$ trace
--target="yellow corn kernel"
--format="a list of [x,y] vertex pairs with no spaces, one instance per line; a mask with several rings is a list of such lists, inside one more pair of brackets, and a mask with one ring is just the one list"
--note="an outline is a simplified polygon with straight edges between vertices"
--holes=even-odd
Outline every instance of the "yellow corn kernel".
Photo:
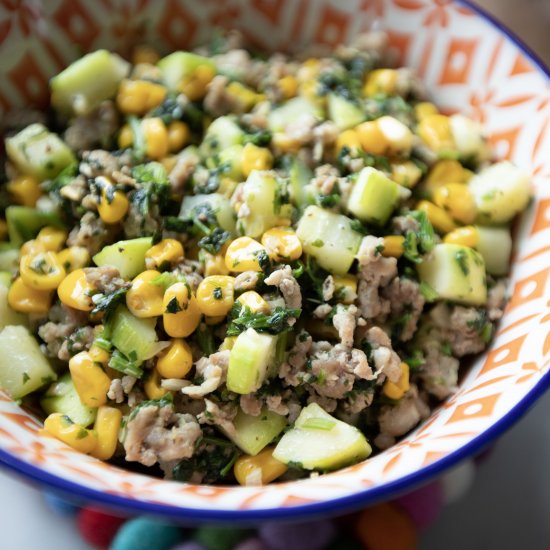
[[205,276],[220,275],[227,275],[229,271],[225,263],[225,258],[223,254],[219,254],[213,255],[209,253],[204,253],[204,270]]
[[347,129],[340,133],[337,139],[336,144],[336,151],[339,152],[346,146],[350,151],[357,151],[361,150],[361,142],[358,133],[355,129]]
[[315,80],[320,71],[321,65],[320,60],[316,58],[307,58],[302,64],[297,73],[297,77],[300,82],[310,82]]
[[239,237],[231,242],[225,254],[225,263],[228,270],[233,272],[256,271],[263,271],[260,262],[263,256],[267,257],[267,251],[259,242],[249,237]]
[[88,281],[84,269],[76,269],[67,275],[60,284],[57,290],[60,301],[67,306],[83,311],[91,311],[94,307],[91,297],[91,295],[95,289]]
[[63,266],[66,272],[68,273],[87,266],[90,262],[90,256],[89,252],[85,247],[73,246],[62,250],[57,253],[58,259]]
[[221,344],[219,348],[219,351],[230,350],[233,348],[236,341],[237,337],[233,336],[234,337],[225,337]]
[[433,194],[433,199],[436,205],[444,209],[450,214],[452,218],[461,223],[470,224],[475,221],[477,214],[477,209],[475,201],[467,185],[460,183],[449,183],[445,185],[438,187]]
[[26,285],[22,278],[18,277],[9,288],[7,297],[9,306],[15,311],[23,313],[34,313],[43,314],[47,313],[51,306],[52,300],[52,295],[51,291],[43,290],[38,290]]
[[417,203],[416,208],[418,210],[424,211],[433,227],[438,231],[442,233],[447,233],[457,228],[457,225],[445,210],[426,200],[422,200]]
[[171,155],[166,157],[165,157],[159,161],[165,169],[166,173],[170,173],[177,163],[178,159],[178,155]]
[[69,361],[69,368],[75,388],[83,404],[92,407],[98,407],[104,405],[107,401],[107,393],[111,384],[111,380],[103,370],[99,363],[95,362],[88,352],[80,352],[72,357]]
[[479,238],[477,229],[473,226],[469,225],[469,226],[460,227],[446,234],[443,239],[444,242],[450,244],[456,244],[473,248],[477,246]]
[[404,237],[401,235],[391,235],[383,238],[384,244],[384,248],[381,254],[385,257],[393,257],[397,258],[401,257],[404,251],[403,242],[404,244]]
[[169,124],[168,129],[168,147],[169,151],[173,153],[181,150],[189,141],[190,136],[190,132],[189,128],[187,124],[181,121],[174,121]]
[[400,161],[391,163],[391,174],[390,178],[398,184],[410,189],[416,185],[423,175],[422,170],[412,161]]
[[387,150],[387,143],[385,138],[376,121],[368,121],[360,124],[354,129],[358,137],[360,144],[364,151],[376,155],[381,155]]
[[246,307],[250,309],[252,313],[259,313],[268,314],[270,311],[270,307],[266,300],[258,293],[255,291],[246,291],[238,297],[237,301]]
[[53,290],[57,288],[66,275],[65,269],[59,260],[55,252],[47,251],[22,256],[20,262],[19,271],[22,279],[26,285],[38,290]]
[[208,84],[210,83],[216,74],[214,69],[209,65],[199,65],[193,73],[183,78],[179,87],[181,92],[187,96],[192,101],[197,101],[203,98],[206,94]]
[[134,137],[133,132],[131,128],[128,124],[124,124],[120,130],[118,136],[118,144],[119,148],[124,149],[128,148],[132,146]]
[[35,176],[24,175],[19,176],[7,183],[6,187],[9,192],[17,203],[29,207],[34,207],[37,201],[40,197],[43,194],[38,180]]
[[126,196],[122,191],[114,190],[114,186],[107,184],[102,188],[101,195],[101,199],[97,207],[99,215],[102,221],[107,224],[114,224],[119,222],[124,218],[128,211],[129,207],[129,202]]
[[398,75],[397,71],[393,69],[377,69],[368,73],[363,90],[363,94],[367,97],[372,97],[380,94],[391,95],[395,94]]
[[158,117],[151,118],[142,119],[141,128],[145,141],[145,150],[148,157],[154,160],[160,160],[168,154],[169,147],[168,138],[168,131],[162,119]]
[[36,238],[40,243],[44,245],[45,250],[57,252],[61,250],[66,240],[68,235],[66,231],[61,229],[49,226],[41,228]]
[[273,458],[274,447],[267,447],[255,456],[243,455],[236,460],[234,467],[234,474],[239,484],[244,486],[257,485],[265,485],[273,481],[285,473],[288,468],[285,464]]
[[269,149],[257,146],[251,143],[249,143],[244,146],[242,154],[242,170],[245,177],[246,177],[254,170],[267,170],[271,168],[273,163],[273,157]]
[[135,47],[132,55],[132,63],[135,65],[145,63],[153,65],[157,63],[160,58],[159,54],[156,49],[150,46],[144,45],[140,45]]
[[28,255],[32,255],[36,254],[40,252],[45,252],[47,251],[44,244],[36,239],[32,239],[27,241],[21,246],[20,251],[20,256]]
[[192,350],[185,340],[181,339],[172,339],[170,345],[158,359],[156,365],[156,369],[163,378],[171,378],[182,379],[188,374],[192,367],[193,363]]
[[217,192],[224,195],[229,198],[231,197],[237,186],[238,182],[231,178],[227,177],[222,177],[220,181],[219,187]]
[[94,344],[90,347],[88,353],[92,360],[96,363],[101,363],[102,365],[107,366],[110,358],[109,352],[98,346]]
[[429,102],[421,102],[414,106],[414,112],[418,121],[424,120],[423,119],[433,115],[439,114],[437,107],[433,103]]
[[148,376],[143,385],[147,397],[151,400],[159,400],[166,396],[170,392],[161,387],[161,378],[156,368],[149,371]]
[[351,304],[357,299],[357,278],[352,275],[333,275],[334,284],[335,288],[334,293],[335,298],[340,302],[346,304]]
[[384,384],[383,389],[384,394],[389,398],[395,400],[401,399],[406,392],[410,389],[409,380],[409,367],[407,363],[403,362],[400,364],[401,372],[401,376],[398,383],[395,383],[387,379]]
[[197,300],[186,283],[179,282],[172,285],[165,291],[163,302],[163,323],[166,333],[173,338],[179,338],[186,337],[193,333],[200,322],[201,312],[198,305]]
[[290,261],[298,259],[302,254],[302,245],[300,240],[292,229],[285,227],[274,227],[264,232],[260,241],[265,247],[270,258],[277,262],[286,261]]
[[209,326],[213,326],[222,323],[226,318],[225,314],[224,316],[205,316],[204,320],[205,324]]
[[46,432],[78,451],[87,454],[93,451],[97,443],[97,436],[93,431],[87,429],[81,425],[75,423],[67,416],[60,413],[52,413],[44,420],[44,428]]
[[163,102],[167,94],[167,90],[163,85],[146,80],[132,80],[124,79],[120,84],[116,100],[118,107],[122,113],[129,115],[143,115]]
[[145,255],[145,264],[148,270],[157,268],[163,270],[169,268],[172,264],[183,260],[184,256],[184,250],[182,244],[175,239],[164,239],[148,249]]
[[418,124],[417,132],[420,137],[429,148],[436,152],[441,152],[455,149],[455,145],[451,130],[449,119],[447,116],[436,114],[425,117]]
[[278,80],[278,87],[281,92],[283,99],[289,99],[296,96],[298,91],[298,82],[296,78],[292,75],[286,75]]
[[433,165],[426,179],[422,184],[423,191],[428,197],[432,197],[436,189],[440,186],[450,183],[466,183],[469,178],[468,173],[457,160],[447,159],[440,160]]
[[288,153],[295,152],[299,150],[301,145],[300,142],[292,138],[284,132],[275,132],[272,137],[272,144],[274,148],[282,153]]
[[8,227],[7,223],[5,219],[0,219],[0,241],[5,241],[8,236]]
[[117,448],[119,431],[122,423],[122,413],[118,408],[106,406],[99,406],[94,425],[94,429],[97,439],[96,447],[91,451],[91,455],[101,460],[108,460],[113,456]]
[[234,285],[235,281],[234,277],[220,275],[207,277],[201,281],[196,291],[196,298],[200,310],[204,315],[212,317],[224,316],[228,314],[234,303]]
[[245,86],[241,82],[233,81],[227,85],[227,92],[236,98],[242,106],[242,110],[249,111],[258,101],[262,96],[258,94],[251,89]]
[[156,284],[153,281],[161,275],[159,271],[153,270],[147,270],[133,278],[132,285],[126,294],[126,304],[131,313],[138,318],[148,318],[161,316],[164,310],[163,303],[163,298],[164,290],[162,285]]

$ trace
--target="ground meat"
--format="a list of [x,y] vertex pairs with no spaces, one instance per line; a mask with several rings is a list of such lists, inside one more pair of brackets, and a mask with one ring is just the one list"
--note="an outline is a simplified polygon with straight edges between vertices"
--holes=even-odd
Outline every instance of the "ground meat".
[[323,282],[322,289],[322,296],[324,301],[327,302],[331,300],[334,294],[335,290],[335,284],[333,276],[329,274]]
[[323,320],[324,319],[332,312],[332,306],[329,304],[321,304],[315,308],[312,313],[315,318]]
[[231,113],[242,113],[246,111],[246,104],[237,96],[228,91],[228,87],[229,81],[228,77],[221,75],[216,75],[208,85],[206,95],[203,104],[206,111],[216,117],[222,116]]
[[168,177],[172,193],[179,194],[183,193],[186,183],[193,173],[200,160],[199,155],[186,153],[185,155],[180,157],[173,168],[170,172]]
[[287,308],[297,309],[301,308],[302,300],[300,285],[292,274],[292,268],[288,265],[286,265],[282,268],[276,270],[268,277],[264,281],[266,285],[278,287],[284,298]]
[[205,399],[206,410],[199,414],[197,418],[200,424],[205,424],[219,426],[226,434],[231,435],[235,433],[235,429],[233,421],[238,411],[238,409],[236,405],[232,403],[218,404],[208,399]]
[[95,338],[95,332],[92,326],[84,326],[77,329],[64,340],[58,352],[57,356],[60,360],[67,361],[74,355],[79,352],[86,350],[90,348]]
[[383,247],[383,239],[368,235],[363,239],[357,255],[360,269],[359,273],[358,296],[361,313],[364,318],[369,319],[388,314],[390,310],[390,301],[381,297],[379,292],[380,288],[387,286],[392,279],[397,275],[397,259],[392,257],[387,258],[383,257],[380,252],[380,247]]
[[346,414],[350,414],[354,415],[361,412],[372,404],[374,397],[374,391],[353,391],[341,404],[341,410]]
[[258,284],[259,280],[259,273],[252,271],[245,271],[236,276],[234,286],[235,293],[239,293],[250,290],[254,290]]
[[219,386],[225,382],[229,362],[230,350],[224,350],[199,359],[196,364],[196,377],[203,380],[200,385],[187,386],[180,391],[184,394],[194,398],[201,398],[205,395],[214,392]]
[[401,235],[404,235],[408,232],[418,233],[420,229],[420,225],[418,221],[411,216],[404,215],[406,216],[398,216],[394,217],[391,221],[392,227],[394,231]]
[[70,123],[64,134],[64,139],[68,146],[74,151],[89,150],[98,146],[107,147],[112,137],[119,128],[119,118],[118,113],[112,101],[103,101],[99,107],[89,114],[76,117]]
[[193,455],[195,448],[195,443],[202,433],[198,422],[192,415],[175,413],[173,407],[169,405],[160,407],[156,405],[145,405],[131,413],[126,426],[126,436],[124,442],[124,448],[126,452],[126,460],[139,462],[146,466],[151,466],[160,461],[180,460],[185,458],[189,458]]
[[67,184],[60,188],[59,192],[62,197],[67,199],[73,202],[81,203],[82,199],[86,196],[89,191],[89,187],[84,176],[82,175],[78,175],[71,181]]
[[338,405],[337,399],[330,398],[324,395],[321,395],[315,392],[311,392],[307,400],[307,404],[316,403],[327,412],[331,413],[335,411]]
[[406,67],[397,69],[397,77],[395,86],[397,94],[401,95],[403,97],[412,96],[416,99],[422,99],[427,97],[426,88],[414,70]]
[[423,382],[424,389],[441,401],[457,390],[458,375],[459,369],[459,362],[456,358],[444,353],[441,348],[441,342],[437,340],[427,340],[422,347],[424,354],[424,363],[421,368],[419,375]]
[[314,137],[314,133],[313,131],[317,123],[317,119],[312,115],[307,113],[303,113],[297,117],[297,119],[288,124],[285,130],[287,137],[294,143],[305,145],[313,141]]
[[86,212],[80,220],[79,225],[75,226],[68,235],[67,242],[67,246],[78,246],[86,248],[91,255],[97,253],[109,239],[109,231],[95,212]]
[[132,166],[132,160],[131,153],[129,152],[118,155],[108,151],[100,149],[83,151],[82,156],[82,161],[79,168],[81,173],[88,178],[94,178],[98,176],[104,176],[111,177],[113,172],[129,170],[129,167]]
[[[401,360],[392,348],[390,339],[386,333],[379,327],[372,327],[366,332],[365,337],[371,347],[375,370],[375,374],[381,383],[386,377],[392,382],[397,383],[401,377],[401,370],[400,366]],[[381,373],[385,377],[378,377]]]
[[117,403],[122,403],[124,400],[124,393],[121,380],[120,378],[114,378],[111,382],[109,389],[107,393],[107,397],[111,400],[115,401]]
[[110,266],[104,266],[100,267],[92,267],[84,269],[87,282],[100,292],[101,294],[108,295],[122,288],[128,288],[132,284],[120,277],[120,273],[117,268]]
[[288,353],[287,359],[281,366],[279,372],[279,377],[284,380],[285,384],[289,386],[298,386],[302,381],[297,377],[302,371],[306,363],[308,354],[311,349],[313,341],[311,335],[305,331],[301,331],[296,337],[295,343]]
[[203,267],[201,263],[197,261],[187,259],[183,259],[175,265],[172,272],[176,275],[183,275],[193,292],[195,291],[203,279]]
[[146,235],[151,235],[156,233],[161,229],[160,214],[159,208],[157,202],[150,201],[148,207],[144,210],[140,202],[133,200],[141,190],[131,191],[128,197],[130,201],[128,211],[124,219],[123,227],[126,238],[137,238]]
[[486,307],[489,320],[495,321],[501,318],[504,312],[504,309],[506,305],[506,295],[507,283],[506,279],[500,279],[488,289],[488,295]]
[[390,302],[390,318],[394,321],[402,316],[404,322],[399,325],[400,329],[399,338],[402,342],[410,340],[416,331],[417,325],[425,304],[425,299],[423,295],[420,291],[420,286],[416,281],[407,278],[395,277],[389,285],[382,290],[381,295]]
[[262,403],[253,392],[252,394],[242,395],[240,398],[239,403],[242,410],[247,414],[254,416],[259,416],[262,410]]
[[453,355],[457,357],[461,357],[465,355],[478,353],[482,351],[486,348],[487,344],[480,336],[480,332],[486,321],[486,314],[485,310],[455,305],[451,307],[442,301],[434,307],[430,313],[430,317],[439,332],[441,342],[446,342],[450,345]]
[[342,345],[347,348],[352,348],[354,341],[354,333],[357,322],[357,307],[353,305],[345,306],[341,304],[337,304],[336,308],[336,312],[332,319],[333,324],[338,332]]
[[381,432],[390,436],[397,437],[404,435],[412,429],[419,423],[421,419],[426,418],[430,412],[429,406],[418,396],[417,386],[411,385],[411,388],[399,402],[395,405],[387,405],[382,407],[378,419]]
[[122,388],[125,394],[129,394],[133,389],[137,380],[136,376],[126,375],[122,377],[121,382]]

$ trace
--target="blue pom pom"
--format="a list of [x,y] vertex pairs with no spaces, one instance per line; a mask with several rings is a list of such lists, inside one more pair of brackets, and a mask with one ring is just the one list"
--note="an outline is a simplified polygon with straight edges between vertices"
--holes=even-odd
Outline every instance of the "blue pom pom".
[[298,524],[264,524],[259,529],[260,538],[264,541],[271,550],[320,550],[326,547],[336,537],[336,529],[330,520]]
[[110,550],[168,550],[182,540],[182,531],[176,526],[164,523],[160,521],[146,518],[136,518],[127,522],[121,527],[111,545]]
[[52,511],[58,514],[66,516],[74,516],[79,509],[77,506],[66,500],[52,493],[44,493],[44,498],[47,505]]

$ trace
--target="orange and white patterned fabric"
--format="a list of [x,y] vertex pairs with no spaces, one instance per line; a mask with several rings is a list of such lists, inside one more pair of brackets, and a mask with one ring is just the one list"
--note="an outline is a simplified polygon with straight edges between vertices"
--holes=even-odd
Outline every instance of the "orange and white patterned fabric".
[[139,0],[0,0],[0,109],[27,104],[45,105],[47,97],[47,79],[85,51],[103,47],[127,53],[136,40],[152,43],[164,50],[183,48],[208,39],[209,29],[217,25],[240,28],[254,45],[272,49],[295,48],[301,44],[322,43],[330,46],[351,40],[357,33],[373,27],[387,30],[391,46],[400,62],[417,68],[438,104],[448,111],[459,110],[482,122],[499,156],[510,159],[531,173],[535,199],[517,231],[517,247],[510,290],[511,299],[491,349],[472,366],[457,392],[418,429],[395,446],[368,461],[319,478],[258,488],[194,486],[161,480],[123,470],[78,453],[42,433],[40,424],[4,396],[0,396],[0,451],[82,487],[133,500],[199,510],[258,510],[318,503],[402,483],[405,477],[413,482],[487,437],[497,424],[501,430],[524,404],[550,382],[550,154],[550,81],[504,33],[462,4],[451,0],[240,0],[168,1]]

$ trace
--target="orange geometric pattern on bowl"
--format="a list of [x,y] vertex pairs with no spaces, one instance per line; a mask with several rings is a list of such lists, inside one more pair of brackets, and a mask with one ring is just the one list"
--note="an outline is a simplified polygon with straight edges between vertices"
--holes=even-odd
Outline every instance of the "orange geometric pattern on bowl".
[[0,448],[21,460],[81,486],[136,500],[197,509],[226,510],[293,507],[351,495],[393,482],[433,464],[472,442],[504,417],[539,384],[550,368],[549,304],[550,226],[550,86],[546,78],[509,39],[462,4],[448,0],[317,0],[183,1],[154,2],[150,0],[119,1],[53,0],[49,2],[3,2],[0,11],[0,64],[4,78],[0,80],[0,109],[26,104],[42,105],[47,99],[47,78],[84,51],[104,47],[127,54],[136,37],[168,51],[206,40],[211,25],[236,26],[256,45],[277,50],[318,43],[330,46],[347,41],[374,24],[388,31],[389,46],[399,61],[417,68],[443,111],[460,111],[482,122],[499,156],[509,158],[533,174],[534,201],[517,232],[517,252],[510,286],[512,297],[489,353],[477,360],[462,381],[459,391],[436,410],[430,419],[394,447],[364,462],[318,478],[260,488],[195,486],[160,480],[127,471],[77,453],[51,437],[42,437],[40,424],[0,392]]

